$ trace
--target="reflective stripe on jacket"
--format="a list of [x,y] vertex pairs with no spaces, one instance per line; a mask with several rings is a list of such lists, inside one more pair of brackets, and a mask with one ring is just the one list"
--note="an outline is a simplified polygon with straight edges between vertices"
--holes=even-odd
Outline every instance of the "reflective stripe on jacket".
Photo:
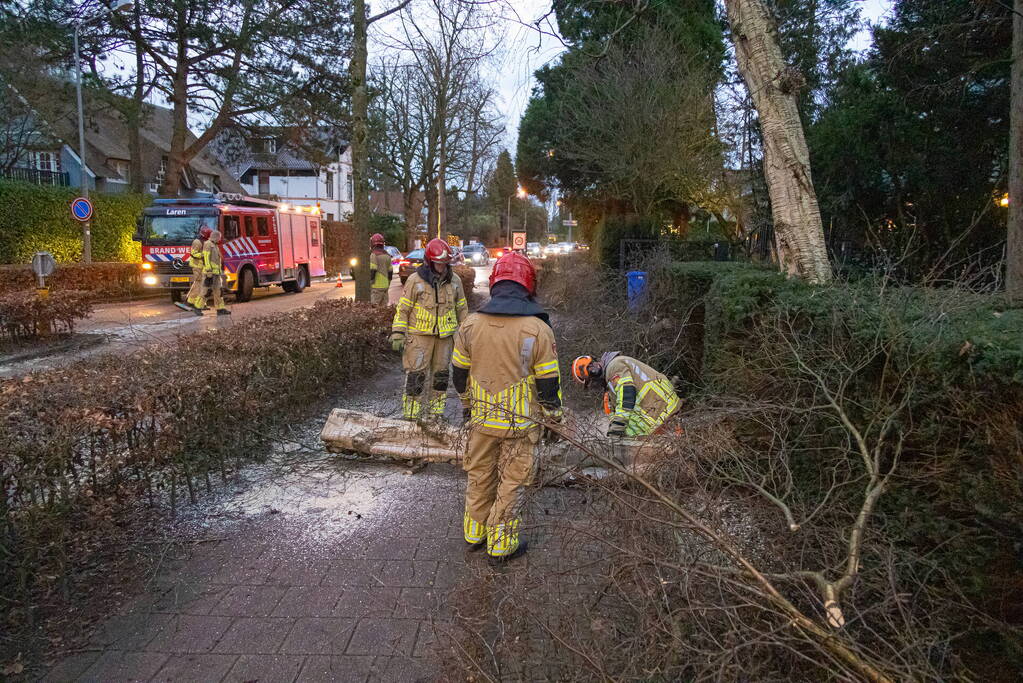
[[535,420],[543,415],[536,387],[536,379],[559,378],[560,374],[553,332],[548,324],[533,316],[508,316],[474,313],[467,318],[458,331],[452,356],[452,365],[469,371],[467,397],[471,413],[469,427],[493,436],[517,436],[522,432],[538,426]]
[[[613,400],[612,416],[626,420],[626,436],[643,436],[653,432],[678,409],[681,403],[669,378],[645,364],[627,356],[617,356],[604,369],[608,390]],[[626,390],[629,386],[635,390],[635,405],[630,407],[626,403]]]
[[204,243],[202,252],[203,262],[203,275],[218,275],[222,274],[222,263],[220,251],[216,243],[211,240],[208,240]]
[[391,256],[384,250],[372,250],[369,261],[372,278],[371,283],[371,287],[375,289],[387,289],[390,285],[392,269],[391,262]]
[[460,278],[452,272],[449,278],[444,280],[434,278],[432,283],[427,281],[417,269],[407,280],[392,323],[392,332],[436,336],[444,338],[452,336],[468,313],[467,302]]

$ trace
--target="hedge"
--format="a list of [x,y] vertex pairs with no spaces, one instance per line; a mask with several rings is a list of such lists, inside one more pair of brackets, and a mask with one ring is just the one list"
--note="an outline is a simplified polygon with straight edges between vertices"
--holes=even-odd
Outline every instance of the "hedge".
[[[147,292],[141,285],[139,264],[135,263],[94,263],[89,264],[75,263],[58,265],[53,275],[46,279],[47,286],[53,291],[64,291],[69,290],[87,292],[95,299],[121,298],[140,295]],[[37,286],[37,280],[29,265],[2,265],[0,269],[0,295],[18,292],[34,291]]]
[[58,594],[73,595],[75,569],[90,564],[93,553],[109,546],[108,531],[126,514],[136,514],[140,505],[169,503],[172,510],[188,496],[194,500],[201,482],[209,483],[211,473],[218,478],[262,450],[263,434],[278,421],[288,422],[314,402],[365,376],[387,353],[386,335],[394,309],[332,299],[295,312],[235,322],[228,328],[183,337],[169,346],[101,357],[16,379],[0,381],[0,440],[5,454],[0,460],[0,593],[6,597],[5,609],[40,602]]
[[[42,250],[50,251],[59,263],[73,263],[81,260],[82,246],[81,224],[70,216],[70,203],[79,194],[75,188],[43,186],[13,180],[0,180],[0,263],[21,264],[29,263],[34,252]],[[138,218],[150,199],[147,195],[95,193],[90,195],[95,211],[91,226],[92,244],[92,256],[95,261],[138,262],[141,258],[140,245],[132,240]]]
[[0,295],[0,339],[25,339],[53,333],[73,334],[76,321],[89,316],[93,312],[90,293],[70,290],[55,292],[46,297],[40,297],[34,292],[20,292]]
[[[861,411],[865,422],[874,410],[905,401],[897,416],[898,431],[905,439],[897,477],[881,501],[875,524],[891,541],[893,550],[927,558],[940,572],[923,571],[937,593],[959,589],[992,618],[1020,626],[1023,603],[1013,587],[1023,584],[1023,565],[1019,547],[1023,522],[1023,430],[1023,310],[1011,307],[1005,297],[954,291],[890,286],[870,281],[814,287],[750,265],[730,263],[675,263],[654,275],[653,290],[683,318],[683,311],[703,328],[695,338],[703,361],[699,373],[704,393],[767,405],[789,404],[798,368],[777,365],[788,339],[800,339],[826,371],[845,372],[827,364],[835,357],[811,349],[878,350],[881,360],[861,367],[841,390],[849,411]],[[813,437],[799,441],[810,416],[794,415],[788,448],[802,469],[794,467],[795,486],[823,497],[820,454],[830,447],[843,453],[848,435],[833,434],[834,443],[823,443],[820,430],[806,429]],[[986,650],[1023,666],[1015,635],[979,625],[963,612],[962,623],[949,626],[950,633],[958,629],[971,656]],[[916,381],[905,387],[890,378],[910,376]],[[829,507],[842,508],[836,492]],[[824,400],[810,395],[807,404]]]

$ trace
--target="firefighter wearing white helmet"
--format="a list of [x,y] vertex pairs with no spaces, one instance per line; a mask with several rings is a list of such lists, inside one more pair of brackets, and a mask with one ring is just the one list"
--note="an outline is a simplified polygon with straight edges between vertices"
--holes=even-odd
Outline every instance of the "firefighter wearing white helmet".
[[607,436],[614,438],[647,436],[655,432],[678,411],[682,403],[669,378],[651,367],[635,359],[616,352],[605,352],[599,360],[587,355],[576,358],[572,367],[572,375],[575,380],[588,386],[595,382],[605,384],[605,411],[612,416]]
[[452,251],[442,239],[433,239],[426,246],[423,264],[407,280],[392,323],[391,343],[395,351],[403,351],[403,367],[407,375],[402,401],[404,419],[415,420],[439,418],[443,415],[446,391],[449,383],[449,367],[453,344],[453,336],[468,312],[468,306],[461,280],[451,269]]

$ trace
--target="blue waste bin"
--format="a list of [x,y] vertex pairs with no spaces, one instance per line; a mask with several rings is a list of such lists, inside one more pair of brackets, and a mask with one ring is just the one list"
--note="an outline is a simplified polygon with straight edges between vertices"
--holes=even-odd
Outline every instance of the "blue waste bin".
[[633,312],[643,305],[647,291],[647,272],[643,271],[630,271],[626,273],[627,283],[627,295],[628,307]]

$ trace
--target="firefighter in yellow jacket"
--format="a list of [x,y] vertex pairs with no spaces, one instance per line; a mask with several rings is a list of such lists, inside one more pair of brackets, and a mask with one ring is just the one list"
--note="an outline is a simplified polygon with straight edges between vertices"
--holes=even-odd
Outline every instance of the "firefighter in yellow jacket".
[[458,330],[452,357],[453,382],[461,398],[470,433],[463,465],[468,475],[463,522],[464,540],[475,549],[485,544],[491,563],[500,563],[523,553],[527,544],[518,537],[524,490],[532,482],[535,466],[535,450],[540,438],[540,422],[559,422],[562,417],[559,371],[554,335],[546,314],[535,300],[535,273],[527,257],[511,252],[497,261],[490,277],[491,299],[480,311],[469,316]]
[[442,417],[444,409],[446,392],[449,382],[449,367],[454,335],[459,325],[468,314],[468,306],[461,281],[451,268],[451,250],[445,242],[434,238],[426,245],[423,264],[407,280],[392,323],[392,346],[397,351],[403,351],[403,368],[407,374],[402,402],[404,418],[412,420]]
[[204,308],[204,298],[203,273],[204,265],[202,253],[204,242],[209,239],[212,229],[204,225],[200,230],[198,236],[193,240],[187,260],[192,272],[191,284],[187,294],[186,301],[193,309]]
[[385,240],[382,234],[376,233],[371,238],[370,270],[371,274],[371,303],[375,305],[386,305],[388,301],[388,292],[393,276],[391,255],[385,249]]
[[598,361],[591,356],[580,356],[573,361],[572,372],[574,379],[587,385],[597,381],[606,385],[605,409],[612,417],[607,436],[612,437],[640,437],[652,434],[680,409],[682,402],[668,377],[636,359],[622,355],[618,352],[605,352]]
[[[222,296],[222,278],[223,274],[222,257],[219,246],[221,235],[220,231],[213,230],[209,238],[205,243],[202,250],[204,291],[211,298],[218,315],[230,315]],[[205,297],[196,309],[195,313],[201,316],[206,303]]]

